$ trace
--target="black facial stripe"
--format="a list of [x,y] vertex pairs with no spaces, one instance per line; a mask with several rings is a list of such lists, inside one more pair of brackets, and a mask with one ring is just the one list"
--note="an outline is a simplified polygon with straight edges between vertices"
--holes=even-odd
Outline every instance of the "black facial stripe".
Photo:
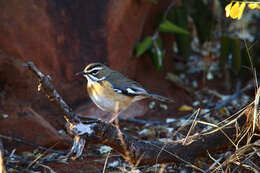
[[98,67],[102,68],[103,67],[99,64],[98,64],[88,67],[87,71],[90,71],[95,68]]
[[93,75],[97,75],[99,72],[99,70],[93,70],[89,72],[89,73]]
[[89,76],[87,77],[93,81],[98,82],[103,80],[107,77],[102,76],[104,77],[99,78],[91,74],[86,75]]
[[93,81],[97,81],[99,79],[90,74],[88,74],[88,77]]

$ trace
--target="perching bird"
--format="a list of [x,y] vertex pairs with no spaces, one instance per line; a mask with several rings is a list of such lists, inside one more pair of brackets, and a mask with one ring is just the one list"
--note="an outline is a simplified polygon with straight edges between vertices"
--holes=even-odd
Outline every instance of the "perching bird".
[[115,71],[103,64],[99,63],[91,63],[85,67],[84,71],[77,73],[78,74],[82,74],[87,80],[87,90],[90,97],[93,102],[101,109],[105,111],[116,113],[120,112],[126,109],[134,102],[141,100],[145,98],[150,98],[159,100],[165,102],[171,102],[171,100],[165,97],[155,94],[151,94],[146,91],[140,84],[135,81],[129,79],[120,73]]

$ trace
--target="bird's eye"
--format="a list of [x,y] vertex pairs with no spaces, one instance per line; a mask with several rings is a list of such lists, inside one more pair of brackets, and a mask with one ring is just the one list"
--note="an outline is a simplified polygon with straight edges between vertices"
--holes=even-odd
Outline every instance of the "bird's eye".
[[99,70],[94,70],[90,73],[93,75],[95,75],[99,73]]

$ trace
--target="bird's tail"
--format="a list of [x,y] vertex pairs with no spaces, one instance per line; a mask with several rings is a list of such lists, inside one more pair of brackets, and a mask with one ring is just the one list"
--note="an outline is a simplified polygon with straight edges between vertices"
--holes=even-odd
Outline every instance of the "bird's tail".
[[173,100],[166,97],[155,94],[149,94],[149,96],[150,98],[158,100],[164,102],[175,102]]

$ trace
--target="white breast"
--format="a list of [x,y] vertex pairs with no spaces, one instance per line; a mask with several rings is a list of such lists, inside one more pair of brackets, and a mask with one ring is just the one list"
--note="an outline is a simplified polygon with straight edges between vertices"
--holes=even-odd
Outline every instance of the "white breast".
[[[88,84],[88,92],[91,99],[98,107],[104,111],[112,112],[116,112],[115,111],[117,104],[117,100],[111,95],[111,91],[108,89],[104,89],[104,86],[101,85],[96,82],[89,82]],[[89,90],[89,88],[90,88],[92,89]]]
[[101,109],[104,111],[113,112],[115,111],[116,103],[117,102],[115,102],[109,98],[107,97],[103,97],[99,95],[93,95],[90,97],[93,102]]

